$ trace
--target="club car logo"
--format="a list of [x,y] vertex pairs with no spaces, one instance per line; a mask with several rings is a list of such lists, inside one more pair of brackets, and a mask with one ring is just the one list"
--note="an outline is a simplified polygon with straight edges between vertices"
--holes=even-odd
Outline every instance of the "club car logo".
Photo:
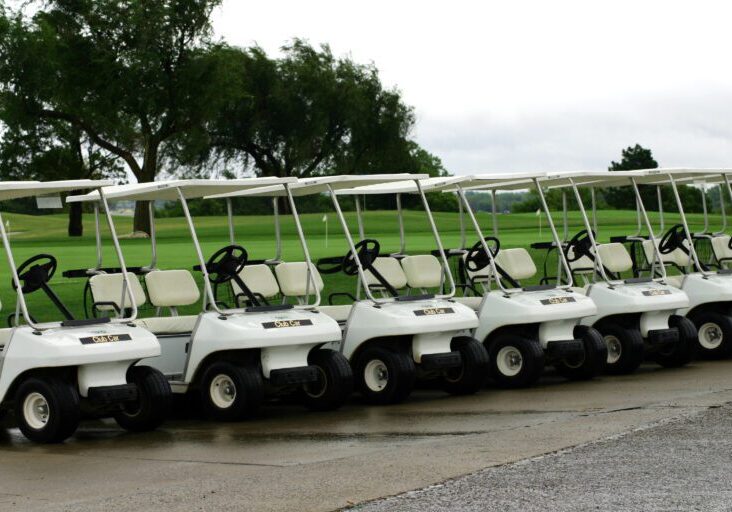
[[556,305],[576,302],[575,297],[567,297],[562,296],[558,297],[553,297],[546,299],[541,299],[541,304],[546,305]]
[[437,307],[433,308],[427,308],[419,310],[415,310],[414,312],[416,316],[431,316],[449,314],[454,313],[454,310],[452,308],[442,307]]
[[671,294],[671,291],[667,289],[653,289],[651,290],[646,290],[642,292],[644,296],[658,296],[667,295]]
[[130,341],[132,337],[128,334],[105,334],[103,335],[99,335],[87,337],[80,338],[81,344],[100,344],[117,342],[124,341]]
[[281,328],[296,327],[313,325],[311,320],[305,319],[301,320],[297,319],[290,319],[286,320],[278,320],[270,322],[266,322],[262,323],[263,327],[266,329]]

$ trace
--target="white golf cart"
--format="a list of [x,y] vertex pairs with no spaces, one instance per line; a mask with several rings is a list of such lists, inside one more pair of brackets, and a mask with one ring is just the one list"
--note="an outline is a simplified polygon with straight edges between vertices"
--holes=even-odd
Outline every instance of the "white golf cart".
[[[16,267],[4,221],[0,218],[0,231],[17,297],[15,313],[8,318],[9,328],[0,329],[0,413],[11,408],[21,432],[32,441],[43,443],[62,442],[74,433],[82,417],[113,417],[123,428],[133,431],[151,430],[160,425],[168,413],[171,398],[170,387],[161,373],[148,366],[134,366],[139,360],[160,355],[160,346],[155,336],[144,328],[133,326],[137,309],[134,300],[128,300],[130,314],[97,319],[76,319],[52,288],[51,281],[59,263],[51,254],[37,254]],[[87,180],[53,182],[0,182],[0,201],[35,196],[43,207],[61,207],[60,193],[100,187],[109,183]],[[37,291],[42,291],[64,317],[60,322],[37,322],[29,310],[25,297]],[[102,194],[101,199],[120,267],[120,282],[129,288],[129,279],[105,200]],[[121,286],[119,296],[114,298],[124,306],[125,300]]]
[[[137,319],[137,323],[158,335],[162,348],[162,355],[142,362],[160,369],[169,380],[174,393],[182,394],[198,390],[205,413],[219,420],[238,420],[253,415],[267,396],[301,393],[305,406],[318,410],[334,409],[345,403],[352,390],[352,372],[342,355],[323,346],[340,339],[340,328],[334,320],[306,305],[266,304],[246,286],[239,275],[247,270],[248,254],[244,247],[232,244],[217,250],[206,262],[186,200],[220,193],[238,191],[278,184],[287,192],[293,179],[281,178],[254,178],[237,180],[179,180],[112,187],[104,189],[109,200],[150,201],[152,261],[143,271],[147,294],[138,281],[133,280],[132,287],[140,302],[149,300],[156,310],[156,316]],[[202,312],[192,315],[180,315],[178,309],[199,303],[200,295],[197,283],[189,270],[160,270],[157,266],[154,201],[180,201],[199,264],[193,269],[202,272],[204,280]],[[89,279],[95,308],[105,308],[109,302],[110,291],[117,287],[117,282],[102,274]],[[233,280],[244,294],[246,304],[226,305],[216,300],[213,287]],[[309,256],[293,201],[290,201],[306,262]],[[68,201],[97,201],[98,193],[72,197]]]
[[[342,339],[331,345],[347,358],[354,369],[357,387],[368,403],[387,404],[400,402],[409,396],[417,379],[440,379],[444,390],[457,394],[474,393],[482,387],[487,376],[487,352],[468,333],[478,325],[475,313],[469,308],[452,300],[455,287],[445,254],[426,199],[419,189],[418,180],[424,175],[386,174],[388,175],[334,176],[303,179],[290,187],[293,197],[326,193],[330,195],[349,250],[345,256],[319,259],[316,268],[309,269],[301,263],[278,263],[274,268],[282,295],[300,301],[307,300],[309,282],[317,292],[325,287],[320,274],[344,273],[357,278],[356,295],[338,293],[330,295],[330,305],[319,306],[318,310],[337,320],[343,330]],[[384,188],[381,193],[389,194],[389,184],[406,180],[415,183],[438,250],[439,259],[433,255],[382,254],[379,241],[365,237],[359,210],[359,242],[354,243],[347,221],[342,211],[337,194],[353,194],[353,187],[381,184]],[[287,193],[282,186],[265,190],[230,194],[229,197],[246,195],[277,196]],[[435,293],[429,290],[440,289],[446,280],[451,290],[447,293]],[[346,296],[348,304],[333,304],[333,299]],[[420,290],[416,295],[410,290]]]
[[[584,287],[575,289],[593,299],[598,308],[598,314],[582,319],[582,324],[594,326],[602,335],[608,348],[607,371],[614,374],[634,372],[646,357],[666,367],[684,366],[692,359],[696,340],[696,330],[691,322],[677,312],[689,306],[689,298],[684,292],[668,284],[664,277],[622,277],[633,269],[632,258],[621,242],[599,244],[597,240],[597,218],[593,188],[629,182],[622,172],[585,173],[552,173],[539,181],[543,186],[572,192],[577,203],[584,227],[570,239],[562,242],[561,247],[575,276],[582,280]],[[591,222],[586,212],[580,190],[584,186],[591,190],[593,218]],[[564,227],[565,237],[569,231],[566,199],[564,202]],[[652,230],[641,201],[640,208],[648,230]],[[655,239],[651,237],[650,243],[655,244]],[[637,191],[638,185],[631,183]]]

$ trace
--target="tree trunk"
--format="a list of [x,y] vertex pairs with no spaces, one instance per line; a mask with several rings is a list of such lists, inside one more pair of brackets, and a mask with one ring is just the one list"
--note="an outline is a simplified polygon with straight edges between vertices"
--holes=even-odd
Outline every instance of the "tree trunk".
[[[82,208],[83,204],[78,202],[74,203],[71,203],[69,209],[68,235],[71,237],[81,237],[83,234],[83,227],[82,216],[83,210]],[[69,194],[72,195],[84,193],[80,191],[74,191]]]
[[[137,177],[139,183],[150,182],[154,181],[157,173],[158,143],[151,140],[146,146],[141,174]],[[136,201],[133,223],[133,232],[146,232],[149,236],[151,229],[148,205],[149,201]]]

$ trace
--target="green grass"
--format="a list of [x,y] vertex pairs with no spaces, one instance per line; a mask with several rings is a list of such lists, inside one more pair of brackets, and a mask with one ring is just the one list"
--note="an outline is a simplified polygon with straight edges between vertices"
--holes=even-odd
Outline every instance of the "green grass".
[[[9,222],[13,252],[17,264],[38,253],[50,253],[58,259],[60,269],[50,284],[76,316],[83,317],[81,302],[84,279],[63,279],[61,272],[68,269],[93,267],[96,261],[93,219],[91,215],[84,215],[84,237],[69,238],[66,233],[67,219],[63,214],[38,216],[7,214],[3,218]],[[158,247],[158,267],[164,269],[183,268],[190,269],[197,261],[187,225],[182,217],[157,219]],[[247,249],[252,260],[274,257],[273,217],[265,215],[235,217],[236,241]],[[500,215],[498,221],[502,247],[528,247],[531,242],[552,240],[545,216],[541,215],[542,229],[539,236],[539,217],[532,213]],[[322,213],[301,216],[312,258],[345,254],[346,245],[338,219],[334,213],[328,213],[328,243],[326,247],[325,226]],[[379,239],[383,252],[393,252],[400,249],[396,213],[386,211],[370,211],[365,213],[365,232],[367,237]],[[228,243],[228,227],[225,217],[202,217],[194,220],[205,258]],[[423,212],[404,212],[408,253],[424,253],[436,247],[427,221]],[[634,233],[636,228],[635,211],[599,211],[599,240],[606,241],[610,236]],[[131,266],[148,265],[151,257],[149,239],[122,239],[122,246],[127,264]],[[445,247],[458,247],[460,243],[459,219],[456,213],[436,213],[435,217]],[[303,259],[294,224],[289,216],[282,216],[283,256],[285,260],[295,261]],[[27,297],[31,313],[40,321],[59,319],[59,314],[39,290]],[[0,264],[0,295],[5,313],[10,314],[15,308],[15,294],[11,286],[7,261]],[[327,286],[324,296],[333,291],[354,291],[356,279],[340,274],[323,276]],[[117,262],[106,230],[104,236],[104,266],[116,266]],[[118,235],[123,236],[131,232],[131,219],[127,217],[114,217]],[[578,212],[569,212],[570,235],[582,228]],[[479,214],[478,219],[486,235],[491,234],[492,221],[489,214]],[[702,225],[701,215],[691,215],[692,229],[700,229]],[[466,227],[468,244],[472,244],[477,238],[469,223]],[[356,232],[355,215],[346,214],[354,236]],[[678,221],[674,214],[667,214],[666,227]],[[544,253],[531,252],[540,268]],[[719,218],[713,218],[714,227],[719,226]]]

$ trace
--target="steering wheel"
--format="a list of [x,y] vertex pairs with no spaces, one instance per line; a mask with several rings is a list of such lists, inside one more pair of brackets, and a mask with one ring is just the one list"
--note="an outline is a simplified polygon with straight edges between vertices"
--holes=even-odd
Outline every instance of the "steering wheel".
[[[592,245],[588,230],[584,229],[575,234],[568,243],[565,249],[565,255],[568,262],[571,263],[577,261],[584,256],[589,256],[592,260],[592,254],[590,250]],[[593,230],[592,233],[593,239],[596,235]],[[572,256],[569,255],[571,250]]]
[[659,243],[659,251],[663,254],[668,254],[679,248],[688,253],[688,251],[682,242],[687,239],[686,233],[683,224],[676,224],[669,229],[663,236]]
[[356,257],[364,270],[368,270],[379,255],[380,245],[378,241],[374,239],[364,239],[354,245],[355,253],[351,251],[342,259],[341,268],[344,273],[352,276],[358,274],[358,265]]
[[230,281],[234,276],[238,275],[248,262],[248,253],[244,248],[238,245],[229,245],[218,250],[210,257],[206,264],[206,268],[211,282],[215,284],[221,284]]
[[[57,268],[57,261],[54,256],[47,254],[38,254],[25,261],[17,268],[17,272],[19,279],[23,283],[21,289],[23,293],[30,293],[40,289],[43,285],[51,280]],[[11,280],[12,289],[17,289],[16,283]]]
[[[495,258],[500,250],[500,242],[497,237],[489,236],[476,242],[467,253],[465,260],[465,265],[468,270],[472,272],[476,272],[481,270],[490,264],[490,260],[483,246],[483,242],[484,240],[493,258]],[[489,246],[488,242],[493,242],[493,246]]]

